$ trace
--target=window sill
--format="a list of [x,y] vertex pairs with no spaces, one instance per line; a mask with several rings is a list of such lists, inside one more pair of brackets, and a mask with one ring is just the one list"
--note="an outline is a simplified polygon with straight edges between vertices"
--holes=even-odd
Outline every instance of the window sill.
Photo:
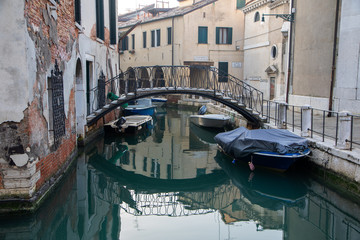
[[81,33],[82,32],[84,31],[84,27],[82,27],[79,23],[75,22],[76,29],[77,27]]
[[115,50],[115,47],[112,45],[109,46],[109,47],[114,50]]
[[96,38],[96,41],[102,44],[104,44],[104,41],[102,39],[98,38]]

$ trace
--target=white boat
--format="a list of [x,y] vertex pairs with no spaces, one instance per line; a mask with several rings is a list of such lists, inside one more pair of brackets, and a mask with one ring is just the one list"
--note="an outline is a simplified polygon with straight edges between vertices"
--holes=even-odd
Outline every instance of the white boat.
[[148,129],[153,124],[153,120],[151,116],[147,115],[131,115],[129,116],[123,117],[119,119],[115,120],[104,125],[104,128],[105,132],[110,133],[135,133],[143,129]]
[[160,107],[164,105],[167,101],[167,99],[165,98],[157,98],[153,97],[152,99],[151,97],[152,104],[156,106],[156,107]]
[[202,127],[217,128],[224,128],[230,121],[230,117],[226,115],[220,114],[207,114],[203,115],[190,115],[189,120],[190,118],[190,122]]

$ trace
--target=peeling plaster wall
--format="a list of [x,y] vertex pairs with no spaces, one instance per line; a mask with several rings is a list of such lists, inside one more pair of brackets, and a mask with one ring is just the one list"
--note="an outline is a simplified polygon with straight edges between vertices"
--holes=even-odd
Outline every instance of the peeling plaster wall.
[[[51,0],[23,1],[4,0],[0,2],[0,26],[2,30],[0,38],[0,76],[1,80],[0,97],[1,104],[0,113],[0,199],[17,197],[29,198],[48,181],[62,170],[76,147],[75,80],[75,71],[77,55],[77,30],[74,23],[74,1],[62,1],[58,4]],[[53,142],[50,136],[49,101],[49,90],[48,81],[55,64],[56,59],[63,74],[65,125],[65,136],[62,137],[60,146],[54,149]]]
[[[6,121],[20,122],[24,116],[23,112],[26,108],[29,100],[29,83],[27,79],[33,72],[28,70],[27,54],[32,53],[31,45],[27,52],[24,50],[28,48],[26,43],[28,38],[26,32],[26,22],[24,18],[24,1],[2,0],[0,3],[0,59],[0,81],[1,85],[0,92],[0,124]],[[9,17],[9,11],[13,17]],[[34,67],[31,63],[29,67]]]

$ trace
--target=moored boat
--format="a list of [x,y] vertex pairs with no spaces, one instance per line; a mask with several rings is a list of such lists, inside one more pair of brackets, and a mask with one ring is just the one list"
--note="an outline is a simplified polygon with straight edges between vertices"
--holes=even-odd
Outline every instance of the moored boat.
[[149,127],[153,125],[153,120],[151,116],[147,115],[133,115],[124,117],[121,118],[113,121],[104,125],[104,129],[106,133],[136,133],[141,130],[151,128]]
[[207,114],[203,115],[197,114],[199,115],[190,115],[189,120],[190,118],[190,122],[202,127],[215,128],[223,128],[227,125],[228,125],[230,121],[230,117],[226,115],[220,114]]
[[214,139],[218,144],[222,151],[231,156],[236,160],[249,162],[250,168],[254,168],[254,166],[259,166],[281,171],[285,171],[298,160],[310,154],[310,150],[307,144],[307,139],[298,136],[284,129],[263,129],[249,130],[243,127],[241,127],[228,132],[219,133]]
[[156,106],[156,107],[160,107],[164,105],[167,101],[167,99],[165,98],[156,98],[155,97],[151,98],[151,100],[152,104]]
[[124,110],[124,115],[128,116],[131,115],[150,115],[150,116],[154,115],[156,106],[152,105],[151,99],[145,98],[144,99],[140,99],[136,100],[136,104],[130,105],[127,106]]

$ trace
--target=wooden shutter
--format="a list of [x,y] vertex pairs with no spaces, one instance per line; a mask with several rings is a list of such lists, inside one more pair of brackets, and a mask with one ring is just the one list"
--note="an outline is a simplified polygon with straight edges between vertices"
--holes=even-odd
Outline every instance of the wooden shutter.
[[115,0],[110,0],[109,5],[109,11],[110,29],[110,44],[115,44],[117,43],[116,38],[117,38],[116,29],[117,22],[116,15],[116,5]]
[[227,28],[227,44],[232,44],[232,28]]
[[219,44],[220,42],[220,28],[218,27],[216,27],[216,44]]

